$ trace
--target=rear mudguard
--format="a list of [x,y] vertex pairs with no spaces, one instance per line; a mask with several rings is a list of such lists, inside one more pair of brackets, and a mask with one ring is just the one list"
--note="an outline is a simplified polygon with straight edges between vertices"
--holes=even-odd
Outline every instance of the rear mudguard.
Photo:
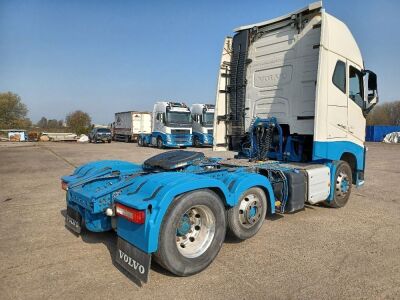
[[235,206],[238,202],[241,194],[249,188],[259,186],[266,192],[272,214],[275,210],[275,199],[272,187],[267,178],[256,173],[252,173],[241,170],[231,172],[227,171],[196,174],[181,172],[165,172],[147,175],[138,177],[130,187],[116,198],[116,202],[141,210],[146,210],[146,219],[145,224],[139,225],[131,222],[123,218],[118,218],[117,225],[117,231],[119,236],[143,251],[149,253],[157,252],[160,229],[168,208],[173,200],[180,195],[196,190],[203,189],[210,189],[216,192],[227,207]]

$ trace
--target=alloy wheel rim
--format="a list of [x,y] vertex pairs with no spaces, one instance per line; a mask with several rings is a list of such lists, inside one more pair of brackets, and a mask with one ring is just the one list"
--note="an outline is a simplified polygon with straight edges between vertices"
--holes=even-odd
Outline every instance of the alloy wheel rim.
[[176,236],[176,245],[178,250],[184,257],[193,258],[201,256],[209,247],[214,239],[216,226],[215,217],[211,210],[206,206],[200,205],[198,206],[194,206],[187,210],[181,217],[177,225]]
[[242,226],[246,228],[250,228],[257,224],[260,219],[261,219],[262,211],[262,203],[258,196],[254,194],[249,194],[244,197],[241,201],[239,207],[239,220]]

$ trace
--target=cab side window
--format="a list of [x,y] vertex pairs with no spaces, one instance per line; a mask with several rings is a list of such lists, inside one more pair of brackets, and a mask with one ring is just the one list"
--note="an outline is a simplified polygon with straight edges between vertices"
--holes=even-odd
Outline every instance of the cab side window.
[[346,66],[344,62],[339,60],[338,60],[336,64],[332,79],[333,84],[344,93],[346,93]]
[[353,100],[356,104],[362,108],[363,108],[364,100],[363,102],[364,97],[363,80],[363,75],[360,71],[355,68],[351,66],[350,65],[349,72],[349,98]]

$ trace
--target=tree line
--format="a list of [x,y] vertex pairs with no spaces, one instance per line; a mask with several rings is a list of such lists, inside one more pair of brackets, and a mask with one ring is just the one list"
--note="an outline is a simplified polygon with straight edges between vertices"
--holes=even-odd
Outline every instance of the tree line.
[[400,126],[400,101],[396,101],[390,102],[380,104],[373,108],[371,112],[367,115],[367,125],[385,125]]
[[[28,108],[22,101],[19,95],[11,92],[7,92],[3,93],[0,93],[0,129],[34,129],[34,127],[41,129],[64,129],[79,134],[87,134],[91,128],[91,119],[88,113],[79,110],[69,113],[64,120],[49,119],[42,117],[36,124],[32,124],[31,120],[27,116],[28,112]],[[393,101],[395,102],[390,102],[379,104],[367,115],[367,125],[389,125],[400,126],[400,101]]]
[[43,130],[56,129],[63,129],[66,131],[71,131],[77,134],[87,134],[91,128],[91,119],[88,113],[78,110],[67,114],[65,120],[48,119],[44,116],[34,125],[27,116],[28,112],[28,108],[22,101],[20,96],[11,92],[6,92],[4,93],[0,93],[0,129],[16,129],[35,130],[39,129]]

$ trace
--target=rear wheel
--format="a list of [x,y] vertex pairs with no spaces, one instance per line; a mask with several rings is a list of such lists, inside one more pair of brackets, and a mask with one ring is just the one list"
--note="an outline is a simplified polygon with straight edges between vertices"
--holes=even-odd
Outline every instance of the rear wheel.
[[161,137],[158,137],[157,140],[157,147],[158,149],[162,149],[164,147],[163,142]]
[[243,240],[250,238],[258,232],[264,222],[267,210],[267,201],[265,193],[261,188],[254,187],[245,191],[241,196],[238,204],[228,210],[227,216],[228,226],[230,233],[237,238]]
[[217,255],[225,238],[226,228],[225,209],[219,197],[213,192],[209,190],[199,190],[193,192],[187,193],[173,201],[164,217],[159,236],[159,246],[155,258],[157,262],[172,273],[181,276],[188,276],[199,272],[205,269],[214,259]]
[[334,198],[331,202],[325,201],[325,204],[330,207],[337,208],[344,207],[347,203],[349,199],[351,193],[352,185],[352,172],[351,168],[348,163],[344,161],[340,161],[336,169],[335,178],[334,184],[335,184]]

